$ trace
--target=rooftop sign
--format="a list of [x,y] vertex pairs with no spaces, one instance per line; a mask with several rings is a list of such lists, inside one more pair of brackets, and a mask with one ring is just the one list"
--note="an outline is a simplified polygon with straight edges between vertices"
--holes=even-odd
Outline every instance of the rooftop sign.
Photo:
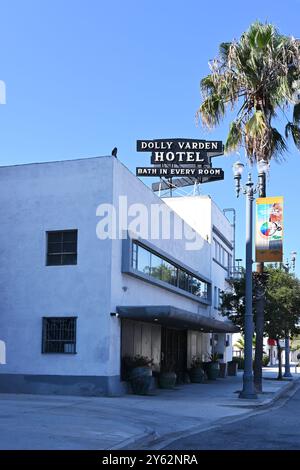
[[[224,179],[224,171],[220,168],[212,168],[211,162],[211,158],[224,154],[224,147],[222,141],[214,140],[210,141],[201,139],[169,138],[170,139],[140,140],[137,141],[137,152],[151,152],[151,161],[152,167],[136,167],[136,175],[141,177],[152,176],[172,180],[172,187],[182,186],[182,177],[184,177],[184,185],[189,185]],[[157,186],[154,182],[153,188],[155,191]],[[173,179],[180,176],[181,178]],[[167,181],[164,185],[168,185]]]
[[223,145],[221,141],[214,141],[183,139],[160,139],[156,140],[137,140],[137,151],[142,152],[152,152],[151,161],[152,164],[159,163],[177,163],[184,164],[188,163],[209,164],[209,157],[223,154]]

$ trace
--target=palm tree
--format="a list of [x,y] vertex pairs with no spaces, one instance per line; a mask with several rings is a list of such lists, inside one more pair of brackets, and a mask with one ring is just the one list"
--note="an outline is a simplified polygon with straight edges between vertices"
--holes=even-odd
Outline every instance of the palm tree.
[[[235,343],[234,346],[235,347],[241,351],[244,351],[245,347],[245,343],[244,338],[242,335]],[[256,338],[257,337],[253,336],[252,343],[253,347],[255,347],[256,342]]]
[[[238,107],[235,118],[231,123],[225,146],[225,153],[236,151],[243,146],[250,162],[259,161],[263,159],[269,162],[272,158],[281,160],[287,149],[286,138],[291,136],[297,148],[300,149],[300,103],[296,103],[293,108],[293,116],[290,120],[287,115],[288,108],[296,97],[298,86],[297,82],[300,78],[300,42],[294,38],[281,35],[273,25],[256,22],[241,36],[240,40],[221,44],[219,50],[219,56],[210,63],[211,73],[201,80],[201,88],[203,96],[203,100],[197,113],[206,127],[211,128],[219,124],[224,116],[229,105],[232,111]],[[285,128],[285,136],[273,125],[279,110],[287,120]]]
[[[203,100],[197,113],[205,127],[212,128],[218,125],[228,109],[235,114],[230,126],[225,145],[225,153],[231,153],[243,147],[250,163],[258,162],[262,160],[269,162],[273,159],[281,161],[287,150],[287,139],[291,137],[296,147],[300,150],[300,101],[299,97],[300,81],[300,41],[283,35],[271,24],[263,24],[255,21],[241,37],[239,41],[221,44],[219,48],[219,56],[210,62],[211,73],[201,80],[201,87]],[[257,303],[256,344],[254,378],[257,389],[261,391],[262,387],[263,324],[264,320],[264,308],[263,295],[256,295],[261,298],[261,303]],[[279,111],[286,121],[285,129],[280,132],[274,125]],[[293,104],[293,113],[288,112]],[[262,264],[259,272],[263,271]]]
[[241,337],[235,342],[234,347],[236,348],[240,351],[244,351],[245,347],[244,341],[244,337]]

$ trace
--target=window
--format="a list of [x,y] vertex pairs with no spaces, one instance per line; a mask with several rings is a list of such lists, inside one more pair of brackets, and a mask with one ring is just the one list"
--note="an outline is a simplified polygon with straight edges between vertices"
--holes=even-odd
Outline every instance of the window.
[[194,277],[191,277],[190,281],[191,293],[197,296],[204,296],[203,287],[203,283],[198,279]]
[[218,258],[217,258],[220,263],[222,264],[222,247],[219,243],[218,246]]
[[214,308],[220,310],[221,308],[222,303],[222,299],[223,293],[224,291],[219,288],[218,289],[215,285],[214,290]]
[[141,247],[138,247],[138,249],[136,252],[137,259],[136,264],[138,270],[146,274],[149,274],[150,272],[150,253],[146,250]]
[[223,246],[214,239],[214,259],[218,262],[230,273],[232,262],[232,256],[228,251],[223,248]]
[[77,230],[66,230],[64,231],[55,231],[47,232],[47,266],[68,265],[77,265]]
[[220,311],[223,299],[223,295],[224,291],[220,289],[218,289],[218,308]]
[[163,260],[161,266],[162,270],[161,275],[161,279],[166,282],[175,286],[177,285],[177,271],[178,271],[176,267],[168,262]]
[[184,290],[189,291],[189,275],[184,271],[180,269],[179,272],[178,287]]
[[226,267],[228,267],[229,263],[228,260],[229,253],[228,255],[227,251],[223,250],[225,251],[223,251],[224,255],[223,265]]
[[[152,275],[151,276],[155,278],[160,279],[162,278],[162,267],[163,261],[160,257],[155,255],[156,254],[150,253],[147,249],[149,256],[151,256],[151,270],[147,273]],[[142,250],[146,251],[146,250],[142,249]]]
[[208,299],[208,284],[204,281],[188,272],[184,269],[174,264],[170,261],[153,252],[136,242],[133,242],[132,267],[140,272],[158,280],[162,281],[206,300]]
[[45,353],[51,353],[76,354],[76,317],[43,317],[43,330],[42,337],[43,335],[42,352]]

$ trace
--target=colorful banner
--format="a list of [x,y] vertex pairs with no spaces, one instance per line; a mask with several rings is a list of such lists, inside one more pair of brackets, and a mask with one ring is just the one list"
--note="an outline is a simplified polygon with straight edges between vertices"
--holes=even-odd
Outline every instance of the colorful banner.
[[283,254],[283,197],[279,196],[275,197],[258,198],[256,201],[256,262],[282,262]]

